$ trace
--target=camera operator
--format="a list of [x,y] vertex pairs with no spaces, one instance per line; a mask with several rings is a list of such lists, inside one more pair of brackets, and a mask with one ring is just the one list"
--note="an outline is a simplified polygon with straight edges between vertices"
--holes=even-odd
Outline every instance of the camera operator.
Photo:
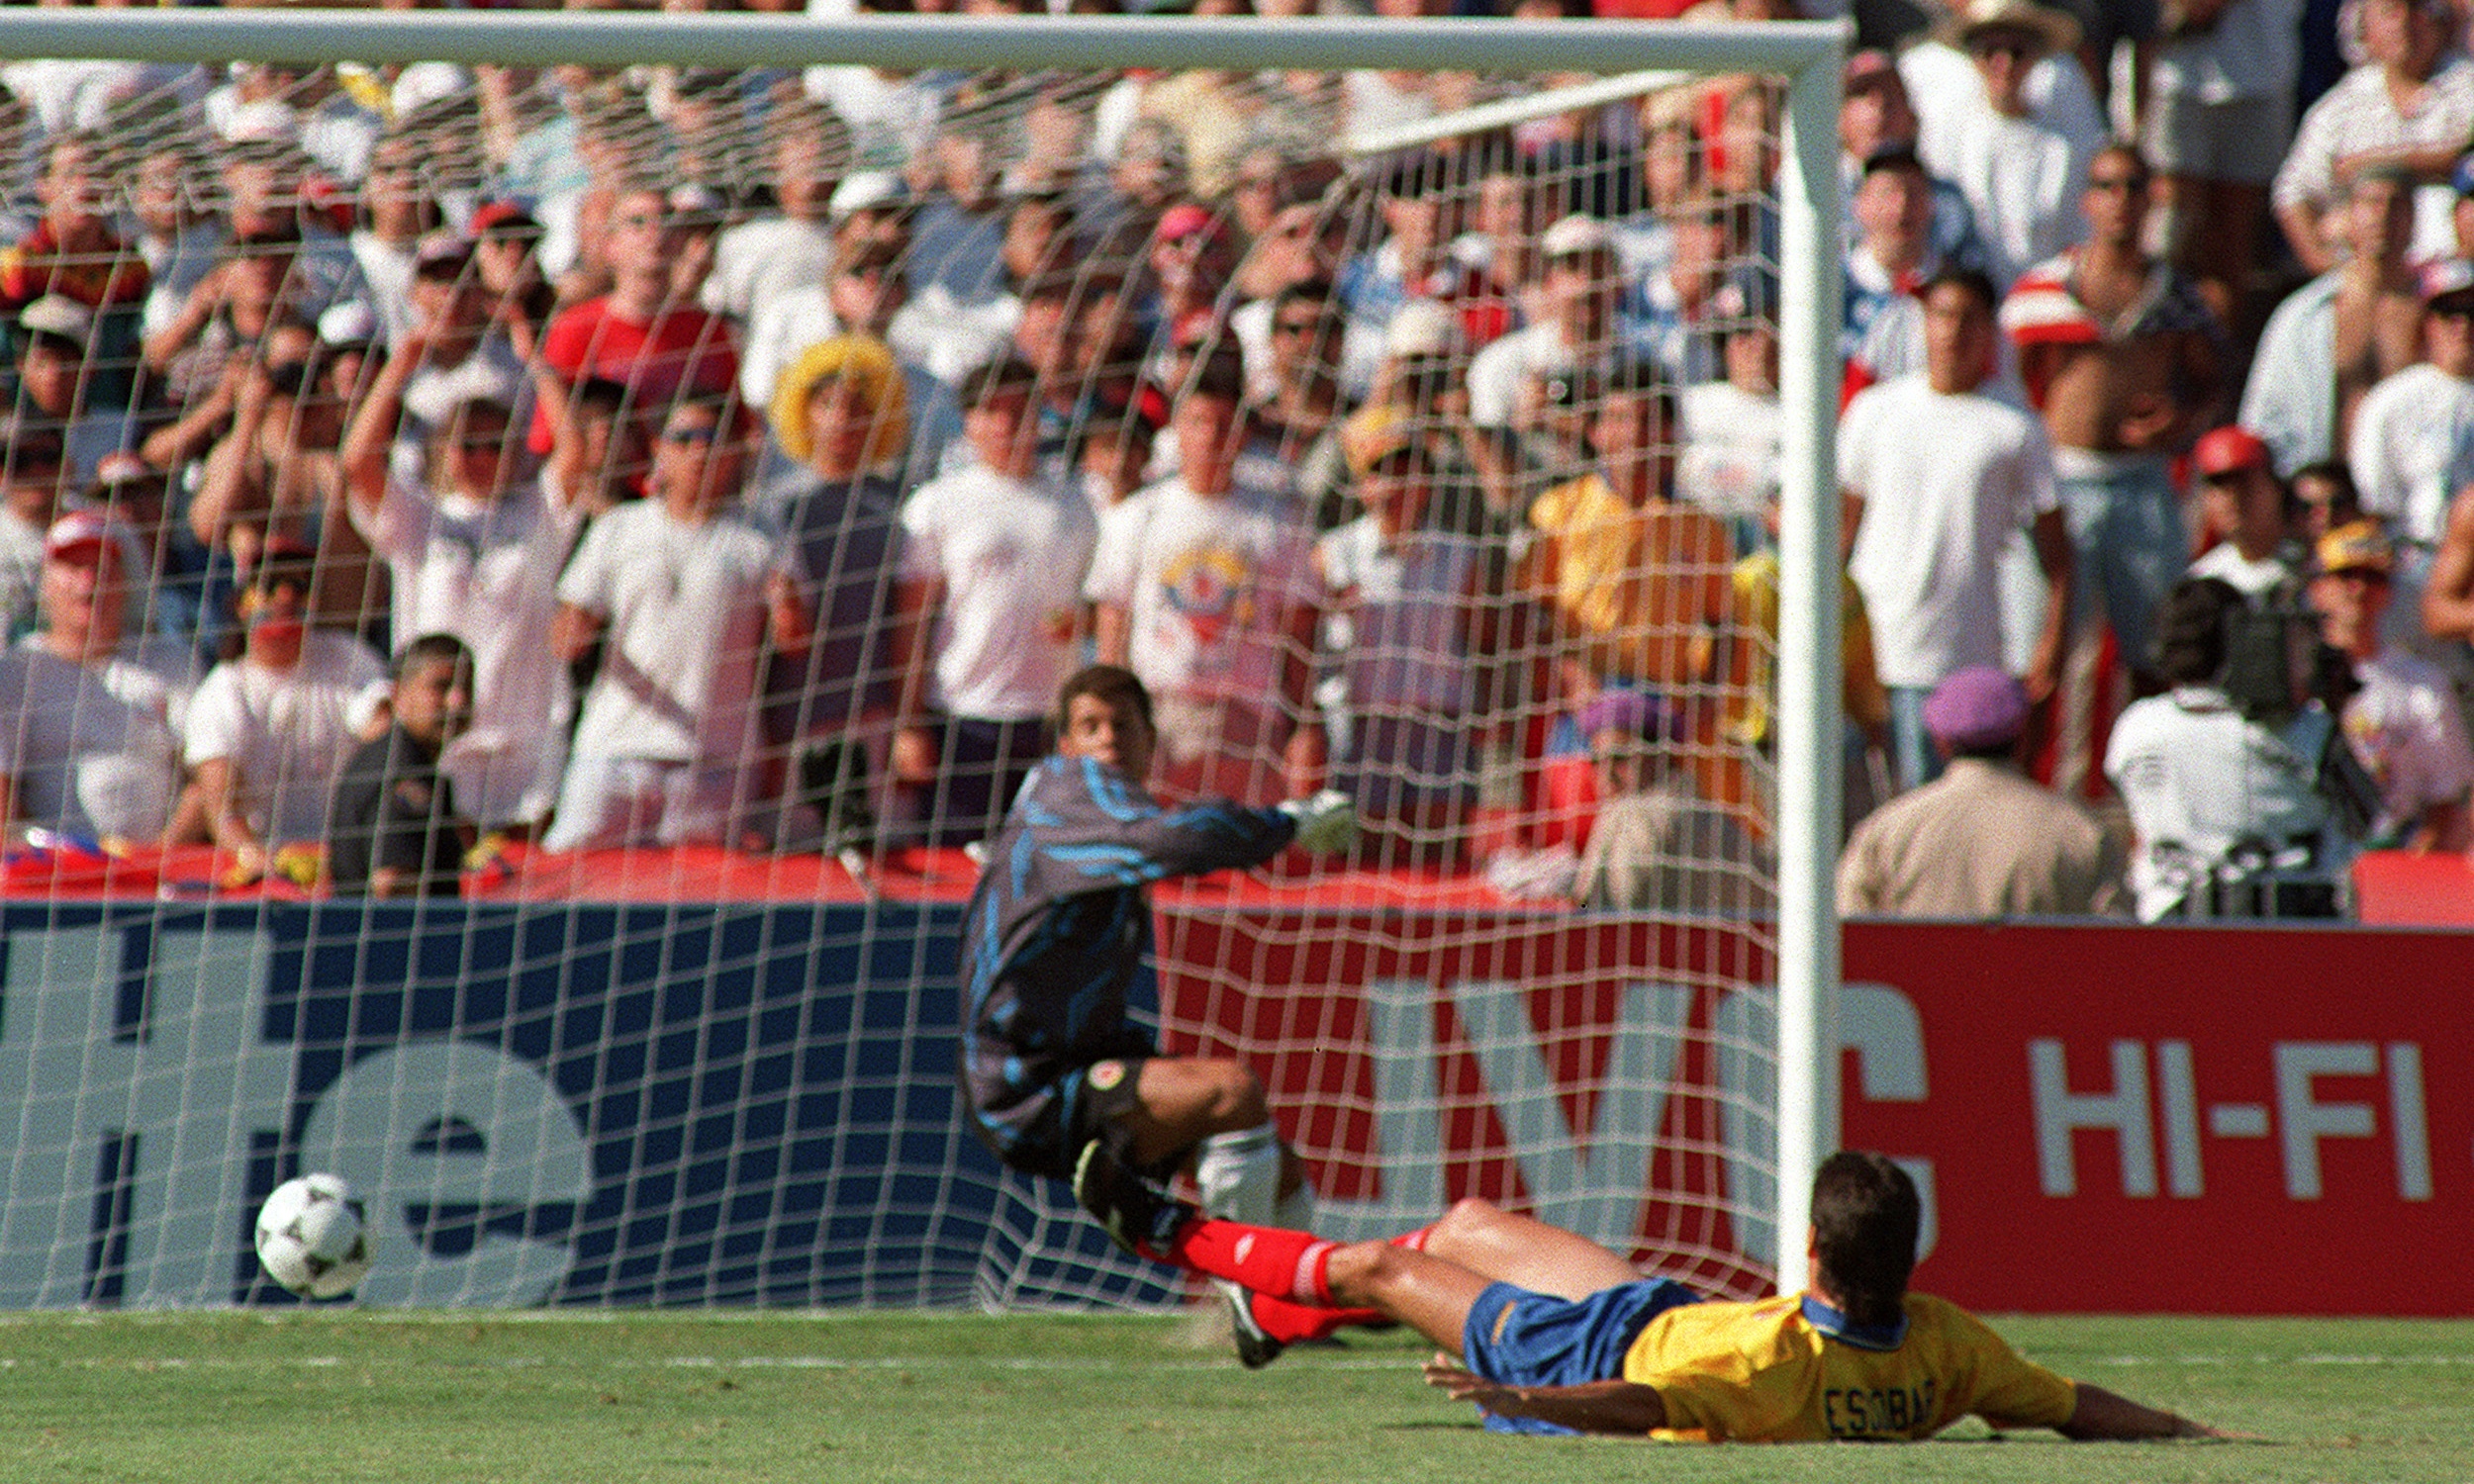
[[2217,578],[2184,578],[2158,610],[2156,664],[2171,690],[2132,703],[2117,720],[2107,752],[2106,772],[2124,797],[2137,839],[2130,872],[2141,919],[2231,917],[2331,917],[2344,915],[2346,872],[2375,799],[2324,705],[2301,703],[2319,645],[2307,614],[2283,604],[2250,605],[2235,587]]

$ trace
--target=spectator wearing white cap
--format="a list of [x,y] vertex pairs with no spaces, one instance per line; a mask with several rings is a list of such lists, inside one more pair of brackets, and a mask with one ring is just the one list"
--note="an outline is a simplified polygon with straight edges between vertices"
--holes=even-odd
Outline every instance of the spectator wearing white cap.
[[2376,521],[2356,521],[2329,531],[2316,545],[2317,571],[2308,589],[2326,644],[2347,657],[2357,689],[2340,709],[2341,734],[2378,789],[2380,807],[2365,844],[2423,850],[2463,850],[2468,842],[2467,796],[2474,784],[2474,747],[2470,747],[2455,688],[2439,666],[2390,647],[2383,639],[2384,615],[2391,600],[2392,549]]
[[135,535],[98,511],[71,512],[53,524],[45,540],[41,587],[42,627],[0,656],[0,811],[14,839],[30,826],[78,840],[155,840],[170,823],[181,783],[180,735],[184,712],[196,680],[184,642],[137,637],[125,627],[127,553]]
[[105,456],[133,448],[140,434],[136,412],[111,405],[89,375],[96,317],[90,309],[63,295],[47,293],[18,313],[18,401],[20,413],[54,425],[62,435],[66,473],[78,487],[92,481]]
[[1924,722],[1947,765],[1940,778],[1881,806],[1857,824],[1839,863],[1837,902],[1842,914],[1954,918],[2111,914],[2123,909],[2124,849],[2090,809],[2077,801],[2034,783],[2020,772],[2018,752],[2031,707],[2018,680],[1994,666],[1971,666],[1955,671],[1937,685],[1923,706]]
[[1623,350],[1623,329],[1617,316],[1624,290],[1616,270],[1616,251],[1603,220],[1575,213],[1554,223],[1539,239],[1539,250],[1547,259],[1547,315],[1484,347],[1470,364],[1470,419],[1503,438],[1541,426],[1549,412],[1548,380],[1560,376],[1603,376]]

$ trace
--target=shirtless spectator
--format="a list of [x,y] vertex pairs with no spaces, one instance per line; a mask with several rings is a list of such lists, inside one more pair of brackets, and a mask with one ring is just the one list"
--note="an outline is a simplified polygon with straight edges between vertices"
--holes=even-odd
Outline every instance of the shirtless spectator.
[[2098,151],[2090,166],[2082,206],[2095,231],[2087,242],[2029,271],[2004,302],[2001,325],[2019,348],[2021,370],[2032,401],[2041,409],[2053,444],[2056,484],[2077,557],[2082,617],[2088,624],[2100,615],[2111,625],[2123,660],[2150,691],[2152,615],[2187,564],[2190,540],[2169,464],[2173,455],[2220,413],[2219,325],[2191,279],[2141,248],[2150,203],[2151,174],[2134,146],[2116,143]]
[[139,638],[124,627],[126,553],[134,533],[93,511],[79,511],[55,522],[46,540],[41,595],[43,627],[0,657],[0,814],[14,833],[32,825],[84,840],[127,839],[152,842],[169,824],[180,787],[180,725],[195,678],[184,643]]
[[2270,191],[2275,217],[2299,260],[2313,272],[2326,272],[2337,263],[2340,249],[2328,231],[2331,216],[2350,177],[2377,162],[2399,166],[2417,185],[2445,183],[2456,156],[2474,134],[2474,64],[2453,45],[2452,33],[2461,29],[2459,12],[2446,0],[2362,0],[2361,39],[2366,57],[2307,110]]
[[2342,200],[2338,224],[2345,249],[2344,261],[2292,292],[2269,317],[2257,346],[2241,401],[2239,419],[2271,446],[2279,473],[2291,475],[2302,466],[2344,456],[2357,407],[2371,387],[2420,359],[2423,311],[2419,276],[2407,258],[2413,231],[2413,176],[2396,165],[2378,165],[2357,171]]

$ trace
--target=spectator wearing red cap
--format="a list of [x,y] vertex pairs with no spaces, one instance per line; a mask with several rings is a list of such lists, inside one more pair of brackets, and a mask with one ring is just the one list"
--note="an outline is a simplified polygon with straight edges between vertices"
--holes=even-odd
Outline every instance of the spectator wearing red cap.
[[136,637],[125,626],[127,554],[135,534],[97,511],[68,514],[53,524],[45,540],[41,587],[42,627],[0,656],[0,812],[13,834],[30,826],[84,840],[122,838],[152,842],[169,825],[181,784],[180,727],[195,678],[185,643]]
[[2298,595],[2304,572],[2304,554],[2292,528],[2293,499],[2273,469],[2272,457],[2265,443],[2244,427],[2230,425],[2211,430],[2195,443],[2190,464],[2200,486],[2207,526],[2223,537],[2189,565],[2187,576],[2222,578],[2254,603],[2289,601]]
[[2379,791],[2379,811],[2365,843],[2421,850],[2463,850],[2468,842],[2467,796],[2474,784],[2474,761],[2453,684],[2437,665],[2388,646],[2382,637],[2383,615],[2390,602],[2392,548],[2376,522],[2359,521],[2333,529],[2317,543],[2317,572],[2308,590],[2326,642],[2348,659],[2356,689],[2340,712],[2341,732]]
[[2411,172],[2374,163],[2355,174],[2331,214],[2346,250],[2341,263],[2295,290],[2270,314],[2254,353],[2237,416],[2241,424],[2258,432],[2273,452],[2278,472],[2289,477],[2306,465],[2343,456],[2359,403],[2372,387],[2420,358],[2421,279],[2408,257],[2413,232],[2415,182]]
[[1842,914],[1954,918],[2110,914],[2123,909],[2123,847],[2084,804],[2027,780],[2019,770],[2018,750],[2031,705],[2019,681],[1993,666],[1970,666],[1952,673],[1936,686],[1924,704],[1923,720],[1947,766],[1940,778],[1881,806],[1857,824],[1840,861],[1836,890]]

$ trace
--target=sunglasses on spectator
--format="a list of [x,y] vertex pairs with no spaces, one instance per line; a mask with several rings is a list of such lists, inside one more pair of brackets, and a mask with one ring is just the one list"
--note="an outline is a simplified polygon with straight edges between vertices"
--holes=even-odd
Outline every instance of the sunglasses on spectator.
[[1276,321],[1273,327],[1276,333],[1300,335],[1311,334],[1317,331],[1322,322],[1317,318]]
[[1997,56],[2007,56],[2021,60],[2035,60],[2043,54],[2044,47],[2033,40],[2017,37],[1988,37],[1970,43],[1968,49],[1971,55],[1979,59],[1987,59]]
[[2102,192],[2122,191],[2135,193],[2146,190],[2150,183],[2147,176],[2136,174],[2090,177],[2089,189]]
[[685,444],[712,444],[719,440],[720,430],[717,424],[690,424],[665,427],[661,435],[664,441]]

